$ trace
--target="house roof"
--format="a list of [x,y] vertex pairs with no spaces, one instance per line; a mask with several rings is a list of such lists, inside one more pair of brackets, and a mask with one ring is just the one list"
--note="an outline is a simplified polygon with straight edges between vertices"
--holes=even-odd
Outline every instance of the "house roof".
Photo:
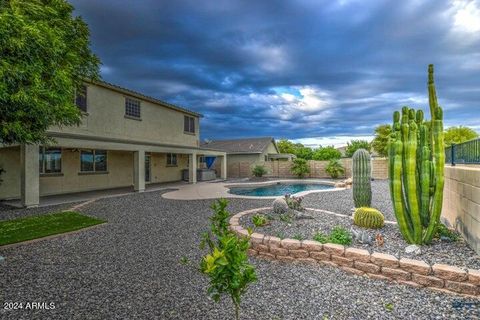
[[203,117],[203,115],[188,109],[166,102],[150,96],[145,95],[139,92],[128,89],[105,81],[99,80],[94,81],[87,81],[92,83],[127,95],[153,103],[174,110],[198,117]]
[[278,151],[275,141],[272,137],[259,137],[257,138],[246,138],[242,139],[222,140],[217,140],[205,142],[201,143],[201,147],[206,147],[212,149],[223,151],[227,152],[227,154],[259,154],[264,152],[267,148],[270,143],[273,143]]

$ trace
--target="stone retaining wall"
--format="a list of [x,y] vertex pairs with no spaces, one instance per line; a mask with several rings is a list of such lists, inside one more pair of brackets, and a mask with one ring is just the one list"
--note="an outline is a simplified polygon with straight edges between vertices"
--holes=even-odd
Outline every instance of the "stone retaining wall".
[[[248,251],[250,255],[282,261],[327,265],[338,267],[349,273],[368,276],[369,278],[387,280],[393,282],[419,287],[426,287],[436,290],[475,296],[480,296],[480,270],[470,269],[466,270],[453,266],[441,264],[430,265],[424,261],[404,258],[398,259],[392,255],[375,252],[371,254],[366,250],[335,244],[322,244],[316,241],[307,240],[283,239],[253,232],[250,239],[251,247]],[[238,224],[240,217],[268,208],[257,208],[236,214],[230,220],[230,228],[239,236],[248,236],[248,231]]]

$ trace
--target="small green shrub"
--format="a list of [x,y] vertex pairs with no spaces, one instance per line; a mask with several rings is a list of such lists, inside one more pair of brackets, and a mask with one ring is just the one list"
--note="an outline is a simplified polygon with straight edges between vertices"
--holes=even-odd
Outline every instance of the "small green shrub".
[[256,165],[252,170],[252,174],[256,177],[261,177],[266,174],[268,173],[265,167],[260,165]]
[[276,237],[280,238],[281,240],[285,239],[285,235],[283,233],[279,232],[277,232],[276,235]]
[[328,242],[329,237],[325,234],[321,232],[317,232],[312,239],[319,242],[323,244]]
[[459,240],[460,239],[460,235],[459,233],[455,231],[450,229],[442,223],[440,223],[437,228],[436,234],[436,238],[446,237],[447,238],[454,242]]
[[281,214],[279,217],[282,222],[289,224],[292,222],[292,216],[289,214]]
[[293,239],[301,241],[305,239],[304,236],[303,236],[300,234],[295,234],[293,237]]
[[328,174],[333,178],[335,179],[344,174],[345,170],[345,169],[339,160],[335,159],[332,160],[331,159],[325,169]]
[[263,215],[257,214],[252,217],[252,222],[255,226],[256,227],[261,227],[267,224],[268,222],[268,221],[267,217]]
[[235,313],[236,319],[239,319],[239,313],[241,298],[251,283],[257,280],[254,266],[248,263],[247,251],[249,247],[249,237],[243,238],[239,238],[228,228],[229,224],[228,221],[230,214],[226,209],[228,202],[224,199],[220,199],[211,206],[214,211],[214,215],[210,218],[211,224],[210,231],[204,233],[202,239],[200,246],[203,249],[208,244],[209,253],[201,259],[200,269],[209,279],[209,286],[206,292],[212,297],[215,302],[219,302],[221,295],[228,295],[231,299],[235,308]]
[[346,245],[350,245],[352,241],[352,236],[350,232],[344,228],[340,226],[335,226],[332,230],[329,237],[329,242],[336,244]]
[[291,172],[295,175],[300,178],[302,178],[311,171],[306,160],[301,158],[297,158],[293,160],[293,164],[291,168]]

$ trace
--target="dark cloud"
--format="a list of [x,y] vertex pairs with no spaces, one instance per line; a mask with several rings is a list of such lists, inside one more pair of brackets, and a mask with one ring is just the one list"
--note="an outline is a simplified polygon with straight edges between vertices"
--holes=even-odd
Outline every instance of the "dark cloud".
[[90,26],[93,48],[104,64],[102,71],[104,79],[198,111],[206,115],[202,122],[202,137],[215,138],[269,135],[294,139],[346,135],[371,135],[375,125],[389,122],[393,111],[404,105],[427,108],[426,69],[429,63],[435,63],[439,98],[444,107],[447,125],[468,125],[480,129],[477,116],[480,98],[480,1],[313,1],[127,1],[119,5],[119,1],[73,0],[77,12]]

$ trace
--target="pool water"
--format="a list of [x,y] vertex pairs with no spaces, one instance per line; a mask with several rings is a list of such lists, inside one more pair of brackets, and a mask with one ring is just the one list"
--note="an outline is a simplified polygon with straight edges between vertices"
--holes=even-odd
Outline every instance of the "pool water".
[[251,187],[234,187],[230,188],[229,193],[237,195],[252,196],[281,196],[287,194],[293,194],[304,191],[313,190],[322,190],[333,189],[334,187],[329,185],[315,184],[287,184],[282,183],[278,184],[253,188]]

